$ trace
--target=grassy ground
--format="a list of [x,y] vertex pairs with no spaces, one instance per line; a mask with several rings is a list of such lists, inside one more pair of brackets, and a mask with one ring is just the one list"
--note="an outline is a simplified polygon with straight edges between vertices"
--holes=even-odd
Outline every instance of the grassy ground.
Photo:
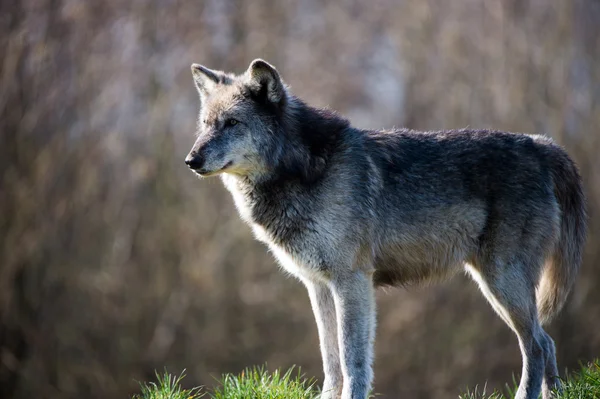
[[[569,374],[563,382],[563,389],[557,394],[556,399],[600,399],[600,359],[599,359],[583,367],[577,372]],[[483,390],[475,389],[459,396],[459,399],[513,399],[516,391],[516,382],[511,386],[507,386],[504,393],[499,392],[487,393]]]
[[[200,387],[189,390],[181,388],[181,381],[185,375],[175,376],[171,375],[166,372],[161,375],[157,374],[157,382],[141,384],[141,394],[134,395],[132,399],[288,399],[318,399],[318,391],[314,379],[307,379],[298,371],[291,369],[284,373],[277,371],[270,373],[264,368],[248,368],[238,375],[224,375],[214,389],[204,390]],[[563,384],[563,390],[557,395],[557,399],[600,399],[600,359],[584,367],[580,371],[569,374]],[[506,392],[502,393],[496,392],[486,394],[485,389],[475,389],[459,396],[459,399],[512,399],[515,391],[514,387],[507,387]]]
[[141,384],[141,394],[136,395],[131,399],[196,399],[200,398],[211,399],[316,399],[318,395],[314,379],[308,379],[298,370],[291,369],[284,373],[278,370],[270,373],[263,367],[246,368],[240,375],[224,375],[218,382],[217,386],[210,390],[205,390],[200,387],[189,390],[182,389],[180,384],[185,374],[175,377],[166,372],[161,375],[157,374],[157,381],[155,382]]

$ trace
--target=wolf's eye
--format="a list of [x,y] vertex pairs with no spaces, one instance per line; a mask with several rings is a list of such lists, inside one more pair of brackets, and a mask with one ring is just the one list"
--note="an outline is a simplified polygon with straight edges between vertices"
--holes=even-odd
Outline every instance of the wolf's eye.
[[235,119],[231,118],[226,120],[225,125],[227,127],[229,127],[237,125],[239,122]]

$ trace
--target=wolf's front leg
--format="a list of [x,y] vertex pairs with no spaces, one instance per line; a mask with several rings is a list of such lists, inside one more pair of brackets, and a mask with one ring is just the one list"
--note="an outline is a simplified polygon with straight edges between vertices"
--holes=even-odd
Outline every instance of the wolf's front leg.
[[335,276],[331,283],[336,307],[338,330],[338,337],[343,378],[342,399],[366,399],[373,380],[372,364],[375,327],[375,308],[374,289],[372,281],[372,275],[362,271],[354,270]]
[[325,283],[319,282],[307,281],[304,282],[308,290],[318,329],[325,378],[323,386],[321,399],[335,399],[339,398],[341,394],[343,378],[340,361],[337,332],[337,322],[335,306],[333,295],[331,290]]

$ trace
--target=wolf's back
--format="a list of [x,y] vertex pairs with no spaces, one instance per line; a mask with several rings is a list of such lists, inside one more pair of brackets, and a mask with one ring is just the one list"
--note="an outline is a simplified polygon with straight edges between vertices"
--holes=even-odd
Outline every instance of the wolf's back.
[[546,138],[540,136],[535,138],[541,145],[546,156],[554,186],[554,192],[560,208],[560,230],[558,242],[552,253],[547,260],[536,293],[537,304],[539,316],[542,323],[549,321],[563,306],[572,287],[582,260],[583,247],[585,242],[587,221],[585,201],[581,179],[577,167],[563,149]]

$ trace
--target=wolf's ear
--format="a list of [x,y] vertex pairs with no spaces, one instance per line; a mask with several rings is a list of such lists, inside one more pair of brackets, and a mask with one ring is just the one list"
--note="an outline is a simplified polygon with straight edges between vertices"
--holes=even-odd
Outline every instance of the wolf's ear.
[[285,87],[276,69],[272,65],[261,59],[255,59],[250,65],[247,71],[250,88],[257,94],[265,93],[268,100],[277,104],[285,97],[286,91]]
[[199,64],[192,64],[191,69],[194,81],[198,91],[201,96],[205,96],[209,94],[220,81],[220,72],[211,70]]

